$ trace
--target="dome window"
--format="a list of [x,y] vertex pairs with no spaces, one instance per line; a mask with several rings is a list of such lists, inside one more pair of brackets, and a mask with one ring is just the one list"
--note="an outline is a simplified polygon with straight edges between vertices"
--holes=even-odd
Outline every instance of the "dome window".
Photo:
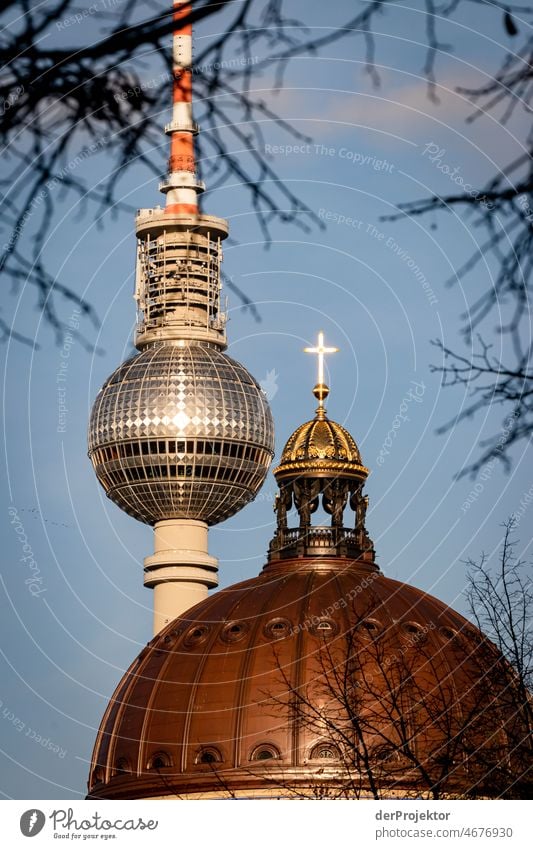
[[376,762],[380,763],[383,765],[387,764],[390,765],[399,760],[399,754],[398,750],[391,746],[385,744],[375,748],[372,755]]
[[165,752],[158,752],[152,755],[148,763],[148,769],[152,769],[157,770],[172,766],[172,760],[169,754]]
[[336,746],[325,742],[327,743],[320,743],[313,748],[310,755],[311,760],[340,760],[340,753]]
[[203,643],[207,640],[209,633],[209,626],[204,624],[199,624],[191,627],[184,638],[183,645],[186,649]]
[[229,622],[222,629],[220,636],[223,641],[227,643],[232,643],[237,642],[245,637],[248,631],[248,627],[246,623],[240,622]]
[[278,749],[272,745],[268,744],[269,745],[261,745],[255,748],[251,756],[250,760],[255,761],[263,761],[280,758],[280,754]]
[[220,752],[217,748],[213,747],[207,747],[200,750],[197,755],[195,761],[196,764],[207,764],[222,763],[222,757]]
[[427,639],[427,630],[419,623],[413,621],[410,621],[402,623],[402,628],[405,634],[409,636],[409,643],[418,645]]
[[333,636],[339,631],[337,625],[332,619],[324,618],[316,622],[316,620],[309,629],[311,633],[317,636],[325,638]]
[[376,638],[381,634],[382,630],[382,626],[380,622],[376,619],[370,618],[362,620],[358,627],[360,632],[371,638]]
[[459,643],[460,641],[458,631],[448,626],[444,626],[439,628],[439,632],[442,638],[448,643],[452,641],[455,643]]
[[287,619],[281,618],[277,618],[269,621],[264,628],[264,633],[267,638],[272,639],[282,639],[290,635],[292,631],[292,623]]
[[117,759],[115,767],[115,775],[120,775],[129,774],[132,772],[130,763],[128,759],[124,757],[121,757]]
[[103,783],[105,779],[105,771],[103,767],[99,766],[94,769],[92,773],[92,785]]

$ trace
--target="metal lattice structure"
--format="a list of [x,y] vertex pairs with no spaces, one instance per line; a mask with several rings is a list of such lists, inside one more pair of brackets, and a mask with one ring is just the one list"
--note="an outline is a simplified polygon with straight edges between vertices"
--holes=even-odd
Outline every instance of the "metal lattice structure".
[[220,305],[222,251],[221,242],[228,234],[227,224],[223,219],[204,215],[191,216],[166,214],[162,209],[140,209],[136,221],[138,244],[135,299],[138,307],[138,322],[136,334],[136,346],[141,348],[154,342],[174,338],[203,340],[225,347],[226,343],[225,332],[226,316]]

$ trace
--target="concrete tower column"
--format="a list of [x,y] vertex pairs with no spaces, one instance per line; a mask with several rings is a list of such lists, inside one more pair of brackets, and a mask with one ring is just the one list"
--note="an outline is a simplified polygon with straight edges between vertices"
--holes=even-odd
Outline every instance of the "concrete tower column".
[[203,521],[184,519],[170,519],[157,522],[154,527],[154,554],[144,559],[144,585],[154,590],[154,610],[153,629],[155,635],[171,621],[190,608],[207,597],[209,589],[218,586],[217,572],[218,560],[208,554],[208,525]]

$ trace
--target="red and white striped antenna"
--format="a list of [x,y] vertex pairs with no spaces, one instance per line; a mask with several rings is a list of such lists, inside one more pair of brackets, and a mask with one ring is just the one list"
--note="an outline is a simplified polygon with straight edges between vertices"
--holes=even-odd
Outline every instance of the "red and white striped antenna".
[[160,190],[166,194],[166,204],[165,213],[169,215],[183,214],[192,215],[198,214],[198,194],[206,188],[197,178],[194,145],[194,137],[198,132],[198,126],[193,119],[192,94],[192,23],[181,23],[191,16],[192,3],[174,0],[173,15],[176,26],[173,35],[173,101],[172,120],[165,128],[165,132],[171,136],[168,176],[160,185]]

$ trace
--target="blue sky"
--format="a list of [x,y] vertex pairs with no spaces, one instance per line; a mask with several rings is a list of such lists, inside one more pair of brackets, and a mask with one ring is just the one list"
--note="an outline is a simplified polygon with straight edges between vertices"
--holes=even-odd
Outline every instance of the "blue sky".
[[[288,66],[282,90],[274,94],[267,74],[255,80],[265,99],[312,140],[298,150],[286,149],[296,141],[273,124],[264,123],[265,142],[280,175],[328,225],[305,234],[294,227],[273,225],[271,245],[266,246],[245,188],[232,183],[206,195],[203,209],[229,219],[232,238],[225,251],[225,271],[258,307],[260,322],[230,292],[229,353],[271,388],[277,457],[291,432],[314,412],[315,361],[301,351],[320,331],[341,350],[327,362],[331,390],[327,412],[352,432],[370,469],[368,526],[384,574],[417,585],[464,613],[465,558],[498,552],[503,522],[533,485],[521,445],[509,476],[496,464],[479,482],[453,477],[478,454],[481,441],[502,427],[502,411],[493,410],[440,437],[434,431],[468,403],[463,389],[443,389],[429,365],[440,360],[431,338],[461,349],[460,317],[492,281],[494,262],[487,257],[470,277],[448,289],[443,285],[485,236],[457,212],[391,222],[381,220],[400,202],[455,188],[439,165],[457,168],[474,189],[520,151],[528,123],[521,112],[504,128],[495,113],[466,124],[471,108],[455,88],[483,78],[510,42],[497,14],[477,7],[461,11],[456,23],[443,23],[441,38],[455,48],[437,58],[440,105],[429,102],[422,72],[424,34],[421,14],[404,7],[380,18],[375,58],[382,85],[376,89],[364,69],[361,40],[348,40],[325,49],[319,56],[298,58]],[[28,286],[3,301],[3,313],[41,345],[39,352],[12,342],[3,345],[4,463],[7,484],[3,493],[2,646],[1,738],[3,795],[9,798],[82,798],[94,737],[107,702],[121,674],[151,636],[151,593],[142,586],[142,559],[152,551],[152,531],[123,514],[104,497],[86,455],[86,427],[92,401],[103,381],[130,352],[135,316],[132,296],[135,246],[133,217],[105,215],[100,228],[67,199],[58,198],[57,213],[44,255],[61,280],[67,278],[95,304],[102,323],[97,332],[83,319],[80,328],[104,353],[91,353],[67,337],[57,346]],[[210,533],[210,551],[220,559],[221,587],[259,573],[273,529],[274,480],[270,474],[256,502]],[[159,204],[157,182],[139,165],[121,183],[123,196],[133,207]],[[345,19],[354,5],[344,0],[326,8],[293,1],[294,12],[322,30]],[[79,175],[96,182],[110,165],[105,150],[79,165]],[[498,348],[507,305],[502,303],[482,329]],[[528,554],[531,521],[526,513],[517,530],[521,553]],[[197,45],[216,34],[218,22],[213,18],[197,30]],[[389,448],[387,438],[403,403],[409,409]],[[74,28],[53,36],[63,44],[75,44],[82,33]],[[59,305],[64,320],[79,321],[70,304]],[[33,596],[26,579],[37,578],[40,593]],[[428,282],[425,289],[412,267],[417,266]]]

